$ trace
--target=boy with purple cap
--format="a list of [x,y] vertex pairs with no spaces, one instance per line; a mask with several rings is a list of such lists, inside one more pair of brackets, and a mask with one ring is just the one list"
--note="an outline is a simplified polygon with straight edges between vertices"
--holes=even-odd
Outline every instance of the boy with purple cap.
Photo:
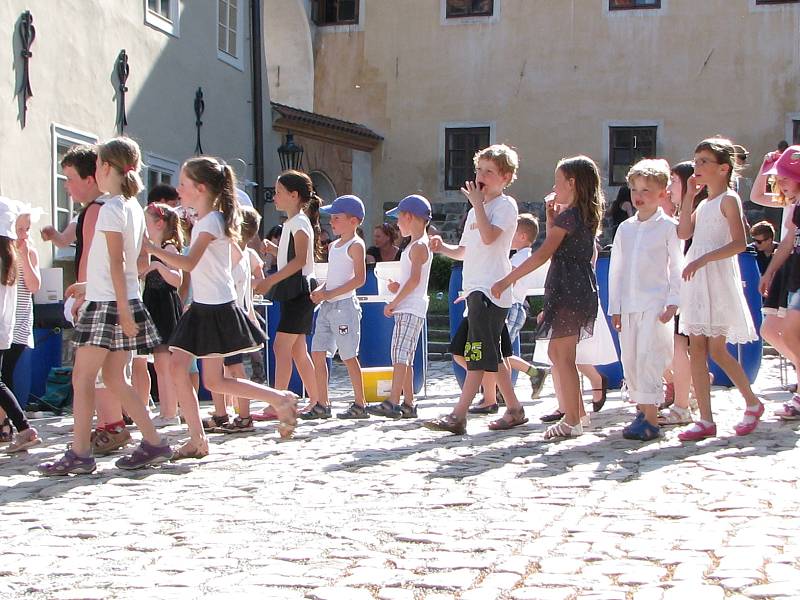
[[[428,308],[427,288],[433,254],[430,249],[426,229],[431,217],[431,205],[427,199],[419,195],[412,195],[403,199],[397,207],[387,212],[387,216],[397,218],[402,237],[412,238],[400,257],[400,282],[389,282],[389,291],[396,295],[384,308],[384,315],[395,319],[391,345],[391,353],[393,368],[392,386],[389,399],[376,406],[367,408],[371,414],[396,419],[418,417],[413,397],[413,360]],[[405,401],[400,405],[401,392]]]
[[304,419],[329,418],[328,380],[327,355],[333,356],[338,352],[348,371],[354,391],[354,403],[344,412],[336,415],[341,419],[368,419],[359,356],[361,310],[354,290],[364,285],[366,276],[365,257],[365,244],[356,231],[364,217],[364,204],[358,197],[351,195],[339,196],[331,205],[320,208],[320,212],[331,215],[331,230],[340,237],[329,245],[329,255],[327,280],[311,293],[311,300],[316,304],[321,304],[317,316],[311,350],[317,384],[319,399],[312,409],[299,415]]

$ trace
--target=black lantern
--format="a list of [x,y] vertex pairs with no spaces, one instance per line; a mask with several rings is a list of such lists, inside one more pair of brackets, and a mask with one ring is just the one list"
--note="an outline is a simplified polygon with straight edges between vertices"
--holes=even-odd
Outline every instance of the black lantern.
[[284,144],[279,147],[277,151],[279,155],[282,170],[300,170],[302,166],[302,160],[304,151],[302,147],[294,142],[292,133],[287,131]]

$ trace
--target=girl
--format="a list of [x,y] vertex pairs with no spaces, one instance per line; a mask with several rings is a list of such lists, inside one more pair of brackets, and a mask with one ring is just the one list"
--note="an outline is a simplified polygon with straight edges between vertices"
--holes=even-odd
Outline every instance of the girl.
[[[692,238],[692,244],[687,254],[680,297],[680,332],[689,336],[689,349],[692,378],[701,418],[678,436],[681,441],[694,441],[715,436],[717,432],[711,409],[707,359],[709,354],[741,392],[746,402],[746,410],[742,421],[734,427],[737,435],[747,435],[753,431],[764,411],[764,406],[753,393],[746,376],[738,362],[728,353],[725,344],[750,342],[756,339],[756,333],[742,290],[740,273],[736,255],[746,249],[745,233],[740,200],[730,187],[735,168],[733,144],[725,138],[709,138],[700,143],[695,150],[693,175],[689,177],[682,201],[677,236],[684,240]],[[696,195],[704,188],[709,197],[693,209]]]
[[576,436],[582,434],[581,415],[581,394],[576,363],[576,349],[579,338],[591,337],[598,312],[598,295],[595,274],[592,262],[596,236],[602,217],[604,200],[597,166],[591,158],[584,156],[561,159],[555,170],[553,192],[547,199],[547,234],[544,243],[529,258],[492,288],[492,292],[498,299],[505,288],[551,259],[551,263],[545,284],[544,304],[537,337],[550,338],[548,352],[553,368],[556,394],[565,413],[561,421],[545,430],[545,440],[556,440]]
[[[317,385],[313,365],[307,348],[306,335],[311,335],[314,305],[310,298],[311,281],[314,271],[314,257],[320,250],[314,246],[319,233],[319,213],[320,199],[313,191],[313,185],[308,175],[297,171],[286,171],[278,177],[276,184],[275,201],[276,208],[287,213],[288,218],[283,227],[278,248],[278,271],[255,283],[256,292],[265,294],[276,285],[275,296],[280,302],[281,314],[273,347],[275,358],[275,384],[277,389],[287,389],[292,371],[292,361],[296,366],[309,397],[309,404],[301,415],[305,418],[331,418],[330,405],[318,405]],[[273,416],[265,410],[261,418]]]
[[141,164],[139,146],[133,141],[122,136],[99,146],[95,177],[99,188],[110,196],[100,208],[88,257],[87,281],[70,285],[65,295],[76,299],[74,313],[85,298],[88,303],[75,328],[76,351],[73,372],[74,404],[74,441],[70,449],[57,461],[40,465],[39,470],[44,475],[65,475],[71,473],[92,473],[97,467],[91,453],[90,432],[95,400],[95,379],[102,368],[104,385],[110,394],[120,399],[124,410],[135,422],[144,438],[132,454],[115,461],[118,468],[135,469],[169,460],[172,454],[169,444],[159,436],[150,419],[147,409],[139,400],[132,386],[126,381],[125,369],[131,360],[131,350],[147,351],[159,343],[158,333],[140,298],[137,263],[145,233],[144,214],[136,198],[143,186],[138,173]]
[[[15,247],[16,231],[16,224],[21,208],[18,202],[0,197],[0,366],[2,373],[0,380],[0,406],[17,431],[10,445],[5,451],[10,454],[23,451],[42,442],[36,430],[30,426],[16,398],[7,385],[13,383],[4,367],[6,356],[14,353],[10,351],[15,333],[16,312],[17,308],[18,260]],[[30,260],[28,256],[22,260]],[[28,219],[28,229],[30,224]]]
[[[786,231],[778,248],[760,282],[759,289],[764,296],[772,289],[772,281],[785,272],[785,288],[787,292],[787,309],[779,327],[781,341],[784,348],[780,351],[795,364],[795,368],[800,374],[800,366],[797,362],[797,358],[800,354],[800,213],[797,209],[797,203],[800,198],[800,146],[788,147],[770,169],[761,171],[753,187],[763,188],[766,176],[774,175],[777,197],[786,204],[791,205],[791,215],[786,225]],[[800,420],[800,395],[795,392],[791,401],[783,405],[775,414],[786,420]]]
[[168,265],[191,273],[193,298],[190,307],[182,316],[170,340],[171,371],[181,410],[189,428],[190,439],[176,451],[176,458],[202,458],[208,454],[208,444],[200,418],[198,400],[189,375],[189,368],[194,357],[201,358],[205,385],[208,391],[266,401],[274,407],[280,419],[278,430],[282,438],[290,437],[296,424],[295,409],[296,397],[289,392],[279,392],[243,379],[225,377],[223,370],[224,357],[263,348],[265,335],[236,304],[236,292],[231,271],[231,246],[239,237],[238,208],[233,170],[212,157],[196,157],[185,162],[181,171],[178,189],[183,206],[196,211],[197,219],[192,231],[188,255],[179,255],[148,242],[146,250]]
[[[154,348],[154,365],[157,377],[159,404],[159,416],[154,419],[154,424],[157,428],[180,424],[176,394],[170,371],[170,352],[167,344],[184,309],[178,292],[182,282],[182,272],[178,269],[172,269],[154,256],[143,272],[145,283],[143,294],[143,302],[151,316],[161,339],[162,343]],[[177,211],[167,204],[153,203],[148,205],[145,210],[145,218],[149,240],[164,250],[173,254],[179,254],[183,248],[183,228]]]

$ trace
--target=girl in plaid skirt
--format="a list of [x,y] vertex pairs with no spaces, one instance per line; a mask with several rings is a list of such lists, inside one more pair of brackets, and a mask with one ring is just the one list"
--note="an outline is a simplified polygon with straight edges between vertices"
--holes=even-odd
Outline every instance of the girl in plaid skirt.
[[135,469],[169,460],[173,456],[169,444],[159,436],[146,409],[125,376],[126,365],[131,362],[131,350],[148,351],[159,343],[159,336],[139,295],[137,260],[141,252],[145,231],[145,217],[136,197],[143,187],[138,172],[141,166],[139,145],[127,138],[119,137],[99,146],[95,178],[100,190],[109,195],[99,212],[88,257],[87,281],[75,283],[67,289],[66,296],[75,298],[74,313],[85,300],[86,306],[77,323],[75,340],[77,347],[73,371],[74,405],[74,441],[70,449],[57,461],[40,465],[39,470],[43,475],[65,475],[71,473],[91,473],[97,468],[91,453],[90,431],[95,405],[95,379],[102,368],[105,386],[113,396],[120,398],[125,411],[135,422],[143,436],[142,442],[131,454],[116,461],[118,468]]
[[291,437],[296,423],[296,397],[293,393],[277,391],[244,379],[225,376],[223,366],[224,357],[262,349],[266,336],[237,304],[231,261],[232,244],[238,240],[240,218],[233,170],[213,157],[197,157],[184,162],[178,188],[182,205],[195,211],[198,217],[192,230],[188,255],[170,253],[147,241],[145,250],[168,265],[191,273],[193,300],[189,308],[182,316],[169,342],[173,379],[182,413],[189,428],[191,439],[176,451],[176,458],[202,458],[208,454],[208,446],[200,416],[197,396],[189,376],[189,367],[194,357],[202,359],[204,383],[208,391],[265,401],[274,407],[280,421],[278,430],[282,438]]

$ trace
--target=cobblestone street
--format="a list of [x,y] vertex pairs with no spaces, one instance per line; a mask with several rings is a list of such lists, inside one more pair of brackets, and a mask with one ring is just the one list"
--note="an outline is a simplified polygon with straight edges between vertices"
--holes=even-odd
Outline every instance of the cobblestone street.
[[[749,438],[737,438],[732,431],[744,404],[735,392],[716,387],[713,397],[721,437],[696,444],[680,444],[673,429],[659,442],[644,444],[623,440],[620,431],[632,412],[615,391],[587,434],[573,441],[545,444],[537,417],[555,406],[550,381],[540,401],[525,403],[531,423],[508,433],[492,433],[485,429],[490,417],[471,418],[467,437],[446,436],[420,428],[419,422],[386,420],[301,422],[295,440],[280,444],[273,424],[259,424],[257,433],[235,436],[211,435],[211,456],[132,473],[114,468],[115,455],[101,459],[95,475],[43,480],[35,474],[35,465],[62,452],[69,439],[70,418],[44,419],[37,423],[46,443],[22,456],[0,458],[0,542],[0,598],[71,599],[140,598],[283,598],[416,600],[559,599],[696,599],[800,597],[799,429],[770,415]],[[428,418],[446,410],[458,393],[449,363],[433,363],[426,398],[420,398],[420,417]],[[755,388],[769,400],[768,415],[790,396],[779,388],[777,359],[766,356]],[[332,388],[335,412],[348,401],[344,369],[335,367]],[[529,397],[530,386],[522,377],[517,388],[522,399]],[[186,432],[174,426],[166,432],[176,443]]]

